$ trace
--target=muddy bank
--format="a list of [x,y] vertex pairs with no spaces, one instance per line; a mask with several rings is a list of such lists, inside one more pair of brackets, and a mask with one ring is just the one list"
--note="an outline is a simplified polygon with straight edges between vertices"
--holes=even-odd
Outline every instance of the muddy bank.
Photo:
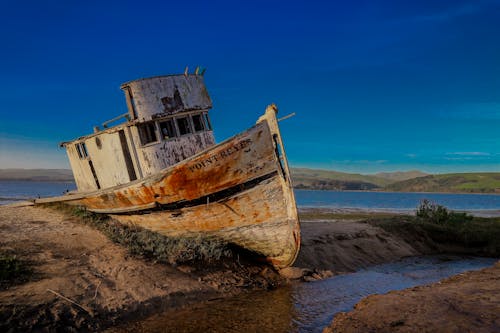
[[53,330],[98,330],[124,320],[142,316],[169,308],[182,306],[216,297],[228,296],[246,290],[273,288],[283,281],[277,274],[266,267],[245,264],[219,263],[217,267],[203,266],[171,266],[132,256],[125,248],[114,243],[101,233],[75,218],[51,209],[32,207],[12,208],[0,207],[0,250],[4,253],[13,253],[16,257],[29,265],[32,272],[27,281],[18,281],[2,286],[0,293],[0,331]]
[[475,218],[475,220],[462,225],[438,225],[416,221],[415,216],[360,212],[350,213],[334,211],[323,209],[309,209],[301,212],[301,229],[302,239],[300,253],[294,265],[300,267],[331,270],[335,272],[352,272],[369,266],[398,260],[405,257],[412,256],[444,253],[496,257],[500,257],[500,220],[496,219]]
[[301,222],[302,241],[300,253],[294,265],[300,267],[331,270],[337,273],[342,272],[352,272],[363,267],[397,260],[404,257],[418,255],[431,251],[425,244],[413,244],[404,239],[385,231],[380,228],[363,222],[339,220],[328,222]]
[[417,287],[399,291],[390,292],[384,295],[375,295],[367,297],[357,304],[352,312],[337,314],[334,318],[331,326],[325,329],[325,333],[334,332],[342,333],[355,332],[476,332],[500,332],[500,261],[495,266],[481,270],[463,273],[430,285]]

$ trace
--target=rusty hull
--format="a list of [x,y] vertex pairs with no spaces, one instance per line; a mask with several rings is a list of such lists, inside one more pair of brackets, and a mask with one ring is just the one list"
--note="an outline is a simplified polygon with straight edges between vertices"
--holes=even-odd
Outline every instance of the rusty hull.
[[170,236],[190,236],[202,234],[209,237],[215,237],[238,245],[265,256],[277,269],[291,265],[297,256],[300,244],[300,229],[288,166],[276,118],[276,108],[270,105],[255,126],[246,131],[164,170],[159,174],[137,181],[103,190],[60,197],[36,200],[37,204],[48,202],[61,201],[74,205],[81,205],[94,212],[111,214],[114,218],[123,223],[137,225]]
[[180,209],[173,211],[155,211],[147,214],[133,215],[120,214],[111,216],[124,224],[143,227],[167,236],[182,237],[195,237],[199,235],[206,237],[212,237],[232,243],[262,255],[275,267],[280,268],[290,266],[295,259],[300,243],[300,231],[297,221],[287,216],[287,203],[283,198],[283,190],[277,175],[252,188],[219,201]]

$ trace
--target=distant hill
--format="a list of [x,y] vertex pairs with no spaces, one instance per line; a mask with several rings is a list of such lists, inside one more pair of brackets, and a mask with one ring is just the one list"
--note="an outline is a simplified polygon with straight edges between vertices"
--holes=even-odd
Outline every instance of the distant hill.
[[451,192],[474,193],[500,193],[500,173],[456,173],[450,174],[430,175],[393,183],[386,186],[385,190],[393,191],[416,192]]
[[412,171],[407,171],[403,172],[399,171],[393,172],[384,172],[373,174],[377,177],[386,179],[392,182],[408,180],[409,179],[426,176],[429,174],[416,170],[410,170]]
[[366,190],[389,191],[412,192],[439,192],[462,193],[500,193],[500,173],[462,173],[431,175],[426,174],[417,170],[402,172],[387,172],[370,175],[355,174],[326,170],[322,170],[303,168],[292,168],[291,173],[295,188],[300,189],[325,190]]
[[0,169],[0,180],[13,180],[36,181],[74,181],[73,175],[71,170],[65,169]]
[[397,181],[409,179],[420,176],[427,175],[419,171],[397,172],[388,173],[390,172],[368,175],[348,173],[339,172],[335,171],[303,168],[292,168],[291,173],[295,188],[302,189],[345,190],[372,190],[381,189],[390,184]]
[[367,175],[346,173],[334,171],[303,168],[291,168],[291,174],[293,181],[294,187],[300,189],[342,190],[371,190],[379,188],[389,183],[386,179],[376,177]]

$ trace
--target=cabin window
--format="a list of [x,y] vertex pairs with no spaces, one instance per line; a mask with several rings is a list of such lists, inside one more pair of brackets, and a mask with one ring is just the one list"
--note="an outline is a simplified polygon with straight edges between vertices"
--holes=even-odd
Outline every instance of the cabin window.
[[189,122],[188,117],[184,117],[180,118],[176,118],[179,131],[179,134],[182,135],[188,134],[192,132],[190,127],[190,123]]
[[146,123],[138,125],[138,128],[142,145],[146,145],[146,144],[158,141],[156,133],[156,127],[154,122],[148,122],[150,123]]
[[80,143],[82,150],[83,155],[84,157],[88,157],[88,153],[87,151],[86,144],[84,143]]
[[75,148],[80,159],[81,159],[83,158],[82,154],[80,150],[79,144],[75,144]]
[[89,156],[88,155],[88,154],[85,143],[78,143],[74,145],[80,159],[84,159]]
[[207,113],[204,113],[203,116],[205,124],[205,128],[208,130],[212,130],[212,127]]
[[163,139],[166,140],[177,136],[176,133],[174,123],[172,119],[168,119],[170,120],[163,121],[159,123],[160,127],[160,132]]
[[203,131],[204,129],[203,119],[201,114],[195,114],[197,115],[193,115],[192,118],[194,129],[195,132]]

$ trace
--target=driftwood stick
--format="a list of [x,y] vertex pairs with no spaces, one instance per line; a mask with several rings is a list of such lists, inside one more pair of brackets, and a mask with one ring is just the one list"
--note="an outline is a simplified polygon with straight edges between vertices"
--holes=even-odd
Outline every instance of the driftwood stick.
[[90,311],[89,310],[85,308],[81,305],[70,299],[57,292],[50,289],[48,289],[46,290],[65,300],[75,305],[89,314],[92,315]]
[[96,288],[94,297],[92,298],[95,300],[97,296],[98,290],[101,284],[102,284],[102,280],[100,280],[99,283]]

